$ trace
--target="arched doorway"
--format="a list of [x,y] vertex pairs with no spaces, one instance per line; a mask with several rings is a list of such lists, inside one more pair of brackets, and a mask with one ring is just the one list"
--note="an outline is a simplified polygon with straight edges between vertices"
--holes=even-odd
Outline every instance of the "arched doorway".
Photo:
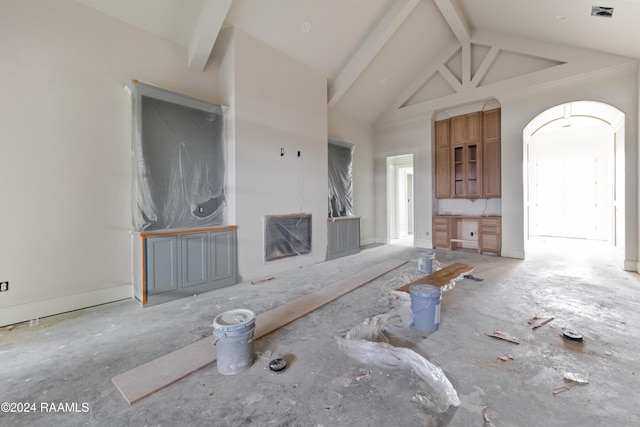
[[605,242],[615,249],[614,256],[623,266],[624,255],[624,113],[611,105],[592,101],[575,101],[550,108],[539,114],[528,123],[523,132],[525,160],[525,226],[527,241],[537,237],[545,237]]

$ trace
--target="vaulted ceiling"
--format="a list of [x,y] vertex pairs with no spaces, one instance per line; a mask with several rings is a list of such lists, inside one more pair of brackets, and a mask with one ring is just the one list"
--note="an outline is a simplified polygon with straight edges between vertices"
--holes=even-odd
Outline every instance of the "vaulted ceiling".
[[[328,107],[366,123],[375,123],[383,114],[433,108],[444,100],[452,105],[462,101],[464,92],[511,81],[516,86],[521,75],[549,75],[562,66],[580,67],[581,60],[572,52],[579,48],[583,55],[598,51],[640,60],[639,30],[640,0],[298,0],[75,0],[86,5],[188,48],[189,67],[201,70],[205,68],[220,30],[225,27],[236,26],[328,77]],[[593,7],[613,7],[612,17],[601,16],[604,9],[596,9],[596,16],[592,16]],[[608,63],[610,55],[597,61]]]

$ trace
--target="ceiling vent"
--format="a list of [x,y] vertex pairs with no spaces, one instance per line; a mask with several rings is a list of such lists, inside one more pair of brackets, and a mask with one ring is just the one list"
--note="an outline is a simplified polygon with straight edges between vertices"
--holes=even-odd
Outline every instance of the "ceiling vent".
[[592,10],[591,14],[592,16],[603,17],[611,18],[613,14],[614,8],[612,7],[592,6]]

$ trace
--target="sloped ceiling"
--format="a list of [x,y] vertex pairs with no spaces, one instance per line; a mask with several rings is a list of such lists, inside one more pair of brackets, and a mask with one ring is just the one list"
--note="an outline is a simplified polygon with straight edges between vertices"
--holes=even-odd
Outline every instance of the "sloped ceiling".
[[557,69],[577,67],[582,59],[570,53],[571,46],[593,52],[604,52],[640,59],[637,24],[640,20],[640,0],[614,0],[600,6],[614,7],[613,17],[591,17],[591,6],[599,6],[599,0],[261,0],[75,0],[81,3],[179,44],[189,49],[189,67],[204,69],[219,30],[226,26],[236,26],[325,75],[328,81],[328,107],[362,122],[373,124],[381,118],[401,112],[425,110],[443,104],[461,102],[463,93],[508,82],[514,82],[526,75],[551,75]]

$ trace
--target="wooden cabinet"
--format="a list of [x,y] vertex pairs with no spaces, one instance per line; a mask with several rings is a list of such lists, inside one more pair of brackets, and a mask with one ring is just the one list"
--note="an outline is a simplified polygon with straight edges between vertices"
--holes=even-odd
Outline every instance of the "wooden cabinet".
[[468,114],[464,115],[465,133],[465,143],[469,144],[476,143],[480,143],[482,139],[482,112],[475,112]]
[[[209,281],[209,273],[208,269],[209,265],[208,237],[208,233],[191,233],[179,236],[181,241],[182,249],[180,253],[181,257],[182,277],[181,285],[182,289],[203,284]],[[149,240],[155,239],[151,237]]]
[[327,260],[333,259],[354,254],[359,253],[360,249],[360,217],[340,217],[338,218],[329,218],[328,223],[328,235]]
[[450,146],[461,145],[465,143],[466,137],[466,123],[465,116],[464,115],[460,116],[455,116],[450,119],[451,125]]
[[151,232],[134,236],[134,298],[144,306],[155,304],[219,288],[237,283],[236,231],[234,226],[220,228],[193,230],[180,230],[164,232]]
[[481,144],[477,143],[466,143],[462,145],[452,147],[453,167],[453,192],[452,196],[456,198],[481,198],[482,178],[481,172],[482,168]]
[[432,231],[433,235],[433,244],[434,248],[451,249],[451,225],[449,216],[434,216],[433,219]]
[[482,140],[483,146],[483,194],[485,198],[500,197],[501,193],[501,155],[500,151],[501,133],[501,117],[500,108],[483,112],[483,136]]
[[449,138],[450,138],[450,120],[443,120],[435,123],[435,163],[436,167],[435,172],[436,194],[436,198],[450,198],[452,186],[451,183],[451,155]]
[[491,254],[500,255],[501,245],[501,217],[483,217],[480,219],[479,242],[479,251],[483,254],[489,253]]
[[178,264],[179,255],[178,242],[178,236],[172,235],[167,236],[159,236],[146,239],[146,262],[147,266],[146,273],[146,285],[147,293],[152,295],[174,290],[179,287]]
[[479,198],[500,197],[500,109],[483,112],[476,112],[435,122],[435,170],[436,198]]
[[453,162],[452,197],[457,198],[478,198],[482,196],[482,112],[477,112],[451,118],[451,121],[456,123],[454,130],[455,135],[452,139],[451,144],[451,154]]
[[446,249],[451,250],[459,248],[474,249],[481,254],[500,255],[501,249],[501,217],[489,217],[445,215],[437,215],[433,217],[432,231],[433,229],[433,246],[437,249]]

